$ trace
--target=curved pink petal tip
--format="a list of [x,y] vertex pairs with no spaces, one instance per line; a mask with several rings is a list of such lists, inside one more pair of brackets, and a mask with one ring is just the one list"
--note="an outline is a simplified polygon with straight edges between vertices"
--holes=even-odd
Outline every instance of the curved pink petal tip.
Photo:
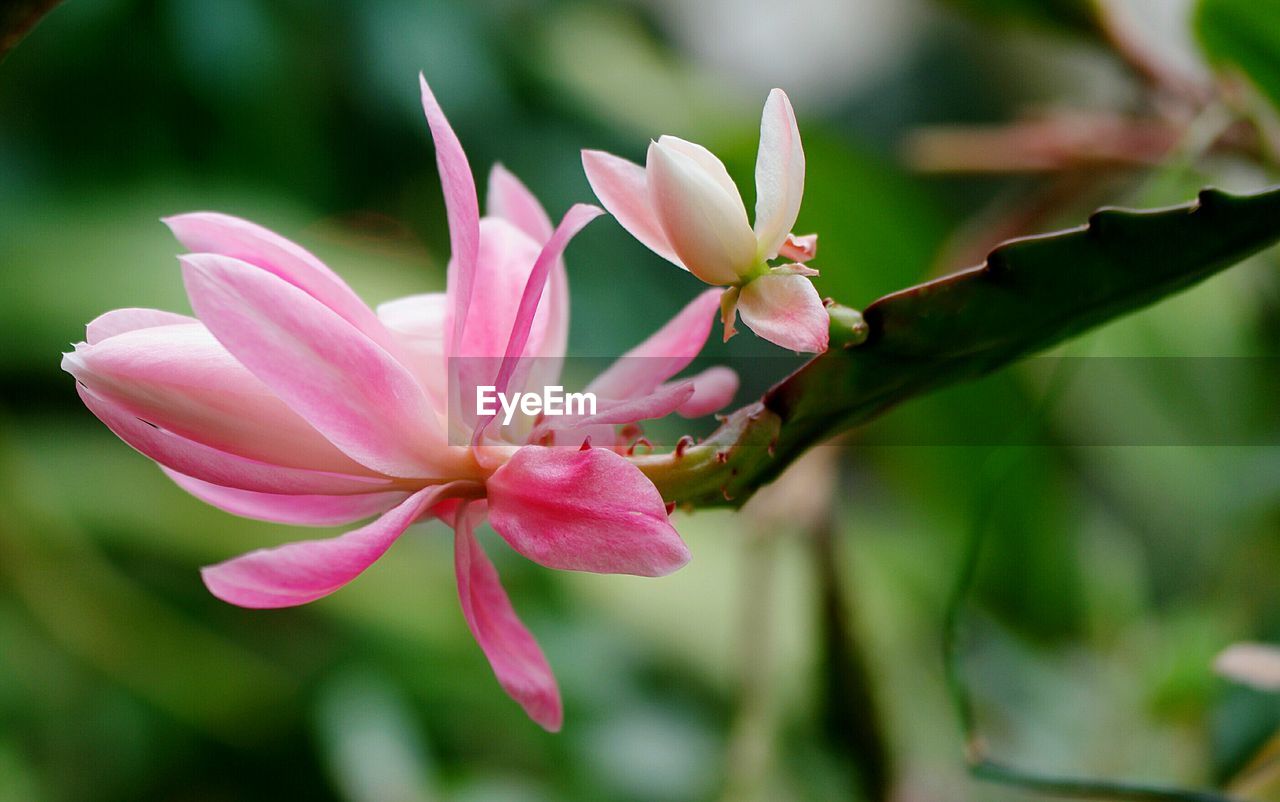
[[511,223],[539,244],[545,243],[552,236],[553,226],[549,217],[534,195],[517,177],[501,164],[495,164],[491,169],[486,197],[486,215],[503,218]]
[[479,226],[479,207],[475,184],[464,150],[424,76],[420,74],[421,98],[426,118],[434,140],[437,164],[444,193],[454,268],[450,271],[448,291],[453,302],[453,327],[450,342],[451,352],[456,351],[464,329],[472,297],[480,241]]
[[229,603],[248,608],[276,608],[300,605],[328,595],[352,580],[379,558],[410,525],[416,521],[454,485],[430,486],[419,491],[371,523],[336,538],[296,542],[274,548],[258,550],[200,570],[205,584],[213,595]]
[[675,252],[652,206],[645,168],[620,157],[599,150],[584,150],[581,155],[583,165],[588,181],[600,202],[625,230],[651,250],[683,269],[687,269]]
[[692,377],[694,391],[689,399],[675,410],[681,417],[692,418],[702,417],[720,410],[732,401],[739,387],[739,378],[735,370],[722,366],[714,366]]
[[455,518],[455,568],[460,601],[464,617],[477,642],[488,659],[501,686],[526,712],[535,722],[549,731],[556,732],[562,727],[563,709],[557,684],[549,664],[535,639],[517,616],[494,568],[474,535],[473,529],[478,516],[473,509],[463,508]]
[[657,332],[616,361],[590,383],[588,389],[606,398],[624,398],[650,393],[689,364],[703,348],[713,326],[722,291],[718,289],[710,289],[701,293]]

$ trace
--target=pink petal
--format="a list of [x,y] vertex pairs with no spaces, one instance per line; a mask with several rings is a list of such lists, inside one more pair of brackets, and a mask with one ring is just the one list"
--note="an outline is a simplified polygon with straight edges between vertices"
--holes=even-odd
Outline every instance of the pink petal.
[[234,358],[201,323],[157,326],[122,333],[93,345],[81,345],[64,357],[63,367],[92,391],[125,406],[135,415],[176,434],[226,452],[272,464],[343,473],[369,474],[369,469],[351,459],[321,435]]
[[233,356],[337,447],[363,465],[388,475],[420,477],[455,476],[456,456],[446,446],[436,415],[423,390],[404,366],[335,313],[299,289],[270,274],[233,259],[209,254],[193,254],[181,258],[188,295],[199,317]]
[[209,504],[237,516],[259,520],[294,525],[317,526],[332,526],[343,525],[384,513],[406,499],[410,493],[403,491],[389,491],[356,495],[292,495],[265,493],[225,487],[200,480],[162,466],[162,470],[178,485],[192,495]]
[[767,260],[776,257],[796,221],[802,200],[805,174],[805,158],[793,109],[785,93],[778,88],[770,92],[762,114],[761,133],[755,175],[757,194],[755,230],[761,252]]
[[823,303],[809,279],[798,275],[765,275],[750,282],[742,289],[738,303],[738,310],[744,323],[759,336],[782,347],[798,352],[819,353],[826,350],[828,344],[830,320]]
[[549,664],[533,636],[518,618],[494,568],[474,535],[475,512],[464,508],[456,518],[455,553],[455,568],[462,612],[470,630],[488,659],[501,686],[524,709],[531,719],[550,732],[557,732],[562,725],[563,713],[559,691]]
[[405,356],[403,361],[427,393],[437,409],[444,409],[447,396],[447,382],[445,344],[446,323],[448,318],[448,298],[446,293],[432,293],[404,297],[380,304],[375,311],[383,324],[399,340]]
[[799,236],[792,234],[788,234],[783,244],[778,251],[778,255],[793,262],[803,263],[813,259],[817,256],[818,236],[816,233],[807,235]]
[[757,254],[757,242],[736,189],[729,191],[718,171],[711,169],[682,146],[675,146],[670,138],[664,137],[649,147],[646,171],[651,205],[681,263],[700,279],[714,285],[732,285],[755,266]]
[[99,395],[79,384],[77,389],[86,406],[115,434],[142,454],[180,473],[222,486],[272,494],[307,494],[326,495],[363,494],[392,489],[392,483],[387,478],[349,475],[275,465],[234,455],[182,437],[145,421],[123,405]]
[[435,503],[461,482],[423,488],[371,523],[335,538],[295,542],[274,548],[258,550],[224,562],[203,568],[201,572],[206,586],[213,595],[229,603],[248,608],[276,608],[300,605],[327,595],[351,581],[385,553],[395,541]]
[[710,288],[699,295],[657,332],[616,361],[589,384],[588,389],[605,398],[626,398],[651,392],[659,385],[686,367],[702,349],[714,323],[716,311],[719,307],[721,290]]
[[97,317],[86,326],[86,340],[90,345],[94,345],[112,336],[139,329],[169,325],[198,323],[196,319],[185,315],[159,310],[143,308],[126,308],[109,311]]
[[[531,367],[529,381],[532,386],[545,386],[554,383],[559,376],[567,341],[569,322],[569,299],[567,274],[561,258],[552,270],[546,295],[542,303],[547,319],[546,332],[539,337],[537,348],[530,352],[540,357]],[[491,170],[487,195],[488,214],[508,220],[540,245],[545,244],[553,234],[552,222],[534,195],[510,171],[497,163]]]
[[[506,392],[515,371],[529,341],[530,333],[549,274],[560,258],[571,239],[588,223],[604,212],[600,209],[586,204],[575,204],[566,214],[540,253],[528,277],[495,384],[498,393]],[[478,443],[490,418],[479,421],[472,443]]]
[[279,277],[312,296],[380,345],[389,348],[391,340],[372,311],[338,275],[311,253],[293,242],[261,226],[233,216],[210,212],[194,212],[162,219],[181,244],[192,253],[214,253],[233,258],[260,268]]
[[690,398],[675,411],[683,417],[695,418],[717,412],[732,401],[739,387],[739,378],[736,372],[729,368],[721,366],[714,366],[692,377],[694,392]]
[[693,400],[696,388],[693,381],[686,380],[663,385],[647,395],[634,398],[598,400],[595,414],[575,415],[561,415],[545,418],[534,430],[529,439],[533,442],[540,441],[543,435],[549,432],[605,425],[625,424],[664,417],[683,408]]
[[582,155],[583,166],[589,182],[599,201],[622,227],[648,248],[683,269],[687,269],[676,254],[651,205],[646,173],[644,167],[603,151],[583,150]]
[[552,236],[553,228],[551,220],[532,192],[513,174],[501,164],[495,164],[490,173],[486,199],[486,214],[507,220],[539,244],[545,243]]
[[665,504],[659,492],[641,471],[620,455],[600,447],[583,450],[524,446],[486,482],[491,524],[517,552],[545,566],[558,569],[657,576],[668,574],[684,565],[691,558],[688,550],[668,521]]
[[472,299],[480,241],[478,200],[473,176],[461,145],[423,75],[419,74],[423,107],[435,143],[437,164],[445,199],[450,235],[452,256],[448,279],[448,292],[453,301],[453,326],[450,338],[450,353],[455,353],[461,341]]
[[[489,217],[482,220],[480,225],[481,241],[472,306],[462,338],[453,349],[452,355],[462,357],[488,357],[497,360],[505,353],[524,291],[542,246],[504,219]],[[539,332],[546,330],[548,314],[542,309],[535,324]]]
[[[487,216],[480,222],[481,242],[471,309],[461,341],[455,347],[451,355],[462,358],[450,360],[446,366],[455,376],[449,391],[457,393],[448,408],[452,410],[462,410],[461,414],[452,414],[450,423],[463,429],[460,442],[471,436],[475,427],[474,387],[481,385],[493,385],[511,336],[528,279],[540,252],[540,245],[505,219]],[[526,355],[552,358],[563,353],[563,345],[547,344],[548,337],[553,336],[552,299],[548,298],[539,308],[532,323]]]

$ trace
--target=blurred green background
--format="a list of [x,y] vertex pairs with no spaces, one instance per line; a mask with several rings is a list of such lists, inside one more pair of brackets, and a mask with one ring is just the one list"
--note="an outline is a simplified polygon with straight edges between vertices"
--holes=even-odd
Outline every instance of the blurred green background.
[[[1032,423],[1047,433],[1035,446],[901,446],[966,415],[999,431],[1008,412],[1044,402],[1044,365],[1032,364],[912,403],[813,459],[743,513],[677,514],[695,560],[664,580],[551,573],[518,558],[485,534],[515,605],[545,648],[566,697],[565,732],[545,735],[501,692],[458,612],[447,530],[423,525],[347,589],[301,609],[263,613],[229,607],[204,592],[198,566],[314,533],[236,519],[187,497],[85,411],[57,362],[93,316],[121,305],[187,309],[163,214],[209,208],[255,219],[316,251],[371,303],[442,287],[447,245],[443,205],[415,77],[426,72],[481,178],[495,160],[516,172],[556,215],[590,194],[577,158],[584,146],[641,158],[649,137],[676,133],[722,154],[748,199],[760,106],[771,85],[786,87],[800,116],[810,172],[798,230],[821,233],[819,289],[851,305],[975,261],[996,239],[1077,224],[1095,205],[1180,203],[1204,183],[1251,190],[1273,179],[1268,160],[1197,150],[1192,119],[1156,164],[1106,164],[1005,176],[915,172],[904,155],[922,125],[1003,124],[1030,109],[1071,108],[1102,114],[1151,114],[1160,101],[1101,35],[1087,3],[869,0],[560,2],[551,0],[219,0],[66,0],[0,66],[0,800],[637,800],[1029,799],[1025,793],[970,783],[939,657],[944,606],[979,499],[995,500],[965,645],[982,727],[994,755],[1029,767],[1063,773],[1204,785],[1232,778],[1280,725],[1280,700],[1226,683],[1211,672],[1213,655],[1234,640],[1280,640],[1280,461],[1275,394],[1243,393],[1202,403],[1179,367],[1075,385]],[[1185,294],[1062,347],[1078,356],[1276,356],[1280,351],[1280,278],[1271,252]],[[569,249],[573,354],[620,353],[674,313],[702,285],[653,256],[608,219],[591,226]],[[1257,446],[1073,446],[1153,416],[1185,437],[1223,420]],[[1187,31],[1189,3],[1137,2],[1140,27],[1180,68],[1207,74]],[[778,379],[778,352],[745,336],[708,350]]]

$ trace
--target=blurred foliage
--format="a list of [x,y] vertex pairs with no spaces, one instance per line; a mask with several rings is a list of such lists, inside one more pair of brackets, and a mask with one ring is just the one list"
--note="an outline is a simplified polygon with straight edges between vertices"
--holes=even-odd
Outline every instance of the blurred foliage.
[[944,0],[948,4],[982,19],[1007,24],[1036,25],[1047,29],[1068,31],[1078,34],[1096,34],[1098,29],[1094,6],[1095,0]]
[[1280,49],[1280,8],[1277,4],[1244,0],[1200,0],[1195,21],[1198,35],[1207,55],[1216,64],[1240,71],[1250,80],[1276,105],[1280,107],[1280,65],[1275,58]]
[[[911,402],[856,433],[836,453],[834,556],[848,614],[844,629],[864,659],[879,718],[831,723],[830,634],[807,531],[790,505],[822,504],[785,486],[766,509],[677,516],[695,561],[663,580],[552,573],[521,560],[484,533],[516,607],[544,645],[566,697],[566,729],[558,737],[541,733],[500,690],[459,616],[446,531],[427,524],[343,592],[301,609],[258,613],[225,606],[203,591],[198,566],[299,536],[297,530],[231,518],[184,495],[83,410],[57,360],[93,315],[120,305],[187,309],[162,214],[207,207],[251,217],[312,248],[372,303],[441,287],[447,248],[443,207],[414,75],[429,75],[479,174],[501,159],[556,213],[589,196],[577,150],[594,146],[639,159],[648,138],[674,132],[722,153],[749,202],[761,95],[673,42],[671,4],[657,0],[378,0],[317,4],[294,0],[67,0],[0,63],[0,760],[0,800],[650,800],[855,798],[859,782],[840,727],[880,727],[898,798],[1016,800],[1026,795],[969,783],[940,665],[941,617],[990,458],[1043,400],[1053,361],[1039,360]],[[1280,349],[1280,278],[1271,252],[1183,294],[1060,347],[1052,356],[1107,356],[1116,369],[1065,384],[1036,440],[998,487],[965,650],[983,730],[994,755],[1063,772],[1200,784],[1232,779],[1280,726],[1280,703],[1213,677],[1210,657],[1231,641],[1280,639],[1280,475],[1274,381],[1207,372],[1188,361],[1122,363],[1125,357],[1275,357]],[[954,11],[902,2],[912,30],[874,82],[837,81],[820,102],[795,89],[810,171],[799,229],[820,232],[820,290],[856,307],[932,274],[944,250],[972,235],[966,223],[1001,204],[1018,206],[1055,176],[925,178],[898,162],[898,146],[916,124],[1014,117],[1025,104],[1088,103],[1124,115],[1146,109],[1139,83],[1102,50],[1049,30],[1092,31],[1086,3],[964,2],[960,6],[1040,26],[955,25]],[[663,322],[701,287],[604,220],[589,228],[569,250],[574,353],[617,354]],[[1019,235],[1076,223],[1098,202],[1145,206],[1185,200],[1202,183],[1245,192],[1269,182],[1273,167],[1231,154],[1178,153],[1165,168],[1106,172],[1107,183],[1056,207]],[[1275,95],[1269,4],[1205,0],[1197,22],[1207,52]],[[751,54],[790,89],[788,67],[805,59],[806,3],[774,48]],[[707,350],[758,369],[752,387],[779,378],[778,352],[745,336]],[[746,527],[766,529],[771,581],[754,584]],[[877,36],[890,6],[857,0],[858,26]],[[768,759],[756,774],[740,766],[744,726]],[[767,644],[765,681],[747,682],[749,644]],[[721,27],[750,24],[748,3],[720,2]],[[1157,445],[1109,446],[1139,424]]]

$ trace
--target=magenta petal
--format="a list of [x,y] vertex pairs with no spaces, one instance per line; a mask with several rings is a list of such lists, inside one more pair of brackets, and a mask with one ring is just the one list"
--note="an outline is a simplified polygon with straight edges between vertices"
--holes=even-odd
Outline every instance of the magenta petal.
[[337,274],[316,257],[299,245],[261,226],[234,216],[210,212],[198,212],[171,216],[163,220],[181,244],[193,253],[214,253],[233,258],[260,268],[279,277],[302,290],[329,308],[383,347],[391,348],[391,340],[372,311]]
[[420,385],[402,364],[328,308],[286,281],[234,259],[210,254],[193,254],[181,257],[185,282],[193,308],[215,337],[240,362],[298,414],[346,454],[367,467],[391,475],[413,477],[448,476],[450,454],[434,410]]
[[556,732],[562,726],[563,709],[557,684],[548,662],[533,636],[518,618],[494,568],[473,532],[476,515],[474,511],[464,508],[455,520],[455,568],[462,612],[470,630],[488,659],[501,686],[524,709],[531,719],[549,731]]
[[450,353],[456,353],[461,340],[471,302],[480,242],[479,225],[479,207],[474,179],[464,151],[424,76],[420,74],[421,97],[424,110],[435,144],[437,164],[444,194],[451,243],[452,261],[448,279],[448,291],[453,303],[453,325],[450,340]]
[[376,520],[360,528],[331,539],[302,541],[268,549],[263,549],[202,569],[203,580],[212,594],[226,602],[247,608],[276,608],[300,605],[327,595],[351,581],[385,553],[401,534],[457,483],[427,487],[417,492]]
[[161,465],[162,470],[178,485],[192,495],[209,504],[237,516],[278,523],[309,526],[340,526],[381,514],[405,500],[409,494],[404,491],[391,491],[354,495],[293,495],[265,493],[221,486],[188,476]]
[[696,375],[691,380],[694,387],[693,395],[675,411],[680,415],[687,418],[696,418],[716,412],[730,403],[737,392],[739,385],[739,378],[736,372],[729,368],[721,366],[714,366]]
[[700,294],[662,328],[614,363],[589,384],[588,389],[606,398],[623,398],[649,393],[688,365],[702,349],[712,328],[720,303],[721,289],[711,289]]
[[546,212],[531,191],[513,174],[501,164],[495,164],[490,173],[486,199],[486,215],[504,218],[541,245],[551,238],[553,230],[552,222]]
[[218,485],[265,493],[335,495],[360,494],[386,490],[392,486],[390,480],[380,477],[359,476],[275,465],[229,453],[183,437],[144,421],[122,404],[98,395],[79,384],[77,389],[86,406],[115,434],[140,453],[173,470]]
[[655,487],[634,465],[614,452],[599,447],[583,450],[525,446],[491,476],[487,484],[490,522],[515,550],[537,563],[558,569],[657,576],[668,574],[684,565],[691,558],[688,550],[668,520],[664,501]]
[[88,344],[94,345],[110,337],[138,329],[180,324],[190,324],[199,323],[196,319],[186,315],[148,308],[124,308],[106,312],[86,325],[86,340]]

